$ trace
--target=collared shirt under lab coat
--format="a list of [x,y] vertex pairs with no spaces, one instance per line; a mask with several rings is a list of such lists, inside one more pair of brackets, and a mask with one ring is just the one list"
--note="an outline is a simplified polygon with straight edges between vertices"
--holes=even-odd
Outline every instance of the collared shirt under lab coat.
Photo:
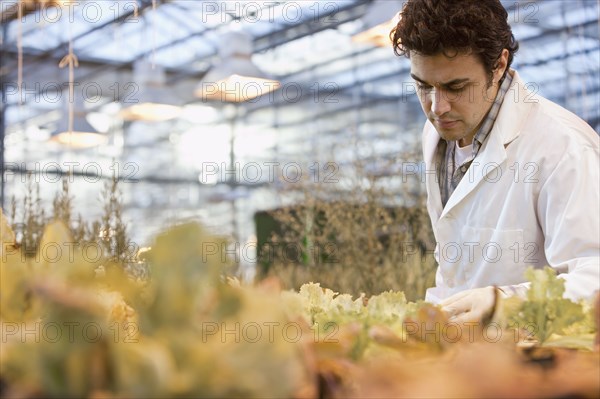
[[423,131],[423,149],[426,169],[427,205],[437,243],[436,255],[439,265],[436,275],[436,286],[427,290],[426,300],[436,303],[460,291],[493,285],[499,286],[506,292],[524,296],[527,288],[523,274],[529,265],[539,269],[549,264],[566,282],[565,297],[576,300],[592,296],[600,287],[600,137],[591,127],[573,113],[529,91],[516,72],[511,70],[514,77],[491,132],[466,174],[443,209],[433,159],[440,136],[428,120]]

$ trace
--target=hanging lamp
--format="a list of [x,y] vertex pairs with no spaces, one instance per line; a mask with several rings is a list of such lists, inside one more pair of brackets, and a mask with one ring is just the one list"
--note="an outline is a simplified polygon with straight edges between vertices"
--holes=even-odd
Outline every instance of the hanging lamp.
[[131,99],[120,112],[121,117],[126,120],[131,121],[162,122],[178,117],[182,111],[181,107],[177,105],[179,101],[166,86],[165,81],[165,73],[163,68],[144,59],[135,62],[133,70],[135,79],[138,84],[139,91],[131,95]]
[[66,146],[79,149],[92,147],[104,144],[108,141],[107,135],[98,132],[86,119],[85,100],[79,92],[75,90],[73,100],[68,99],[69,95],[65,96],[67,105],[69,101],[73,101],[72,127],[70,124],[70,117],[69,112],[65,112],[58,124],[57,128],[53,134],[51,134],[50,141],[59,143]]
[[362,20],[366,29],[352,37],[353,42],[372,44],[379,47],[387,47],[392,45],[389,35],[391,30],[395,27],[399,20],[404,1],[396,0],[375,0],[370,6]]
[[280,82],[267,75],[252,62],[251,57],[253,50],[252,38],[247,34],[241,31],[227,32],[223,37],[218,50],[219,60],[209,71],[195,89],[194,94],[204,100],[219,100],[225,102],[242,102],[254,99],[275,90],[280,87]]

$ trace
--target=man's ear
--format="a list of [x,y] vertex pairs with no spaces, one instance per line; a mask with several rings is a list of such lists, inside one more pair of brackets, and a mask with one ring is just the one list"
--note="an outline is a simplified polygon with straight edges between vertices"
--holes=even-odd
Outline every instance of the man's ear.
[[507,49],[503,49],[501,54],[497,62],[496,67],[493,73],[494,77],[493,82],[498,83],[504,74],[505,70],[507,69],[509,52]]

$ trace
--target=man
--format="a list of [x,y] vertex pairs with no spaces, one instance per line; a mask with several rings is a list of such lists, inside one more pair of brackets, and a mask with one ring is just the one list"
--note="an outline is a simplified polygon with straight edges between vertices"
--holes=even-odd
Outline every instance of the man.
[[497,295],[526,295],[527,285],[523,273],[529,265],[539,269],[549,264],[565,281],[565,296],[574,300],[591,297],[600,286],[600,175],[599,136],[589,125],[565,109],[533,93],[510,66],[518,45],[507,22],[508,15],[499,0],[409,0],[402,9],[400,21],[391,33],[396,55],[407,55],[411,63],[411,76],[416,82],[418,96],[427,118],[423,133],[423,149],[426,166],[427,205],[437,243],[436,255],[439,265],[436,275],[436,286],[427,291],[426,300],[438,303],[458,322],[486,320],[493,311]]

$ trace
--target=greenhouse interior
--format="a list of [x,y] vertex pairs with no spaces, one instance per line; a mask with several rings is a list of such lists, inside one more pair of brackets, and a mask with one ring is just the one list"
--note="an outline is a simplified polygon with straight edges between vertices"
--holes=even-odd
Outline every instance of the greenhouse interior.
[[[0,158],[1,162],[0,397],[145,398],[326,398],[435,397],[594,398],[600,396],[600,6],[597,0],[284,0],[0,0]],[[499,34],[480,33],[501,15],[499,25],[509,26],[519,46],[509,67],[519,74],[496,75],[508,51]],[[489,71],[478,48],[495,40],[502,52]],[[486,80],[493,99],[480,101],[476,75]],[[450,88],[466,76],[470,100]],[[469,42],[445,49],[451,35],[469,35]],[[478,116],[468,132],[457,127]],[[484,28],[468,18],[485,18]],[[430,45],[436,49],[429,53],[417,49]]]

